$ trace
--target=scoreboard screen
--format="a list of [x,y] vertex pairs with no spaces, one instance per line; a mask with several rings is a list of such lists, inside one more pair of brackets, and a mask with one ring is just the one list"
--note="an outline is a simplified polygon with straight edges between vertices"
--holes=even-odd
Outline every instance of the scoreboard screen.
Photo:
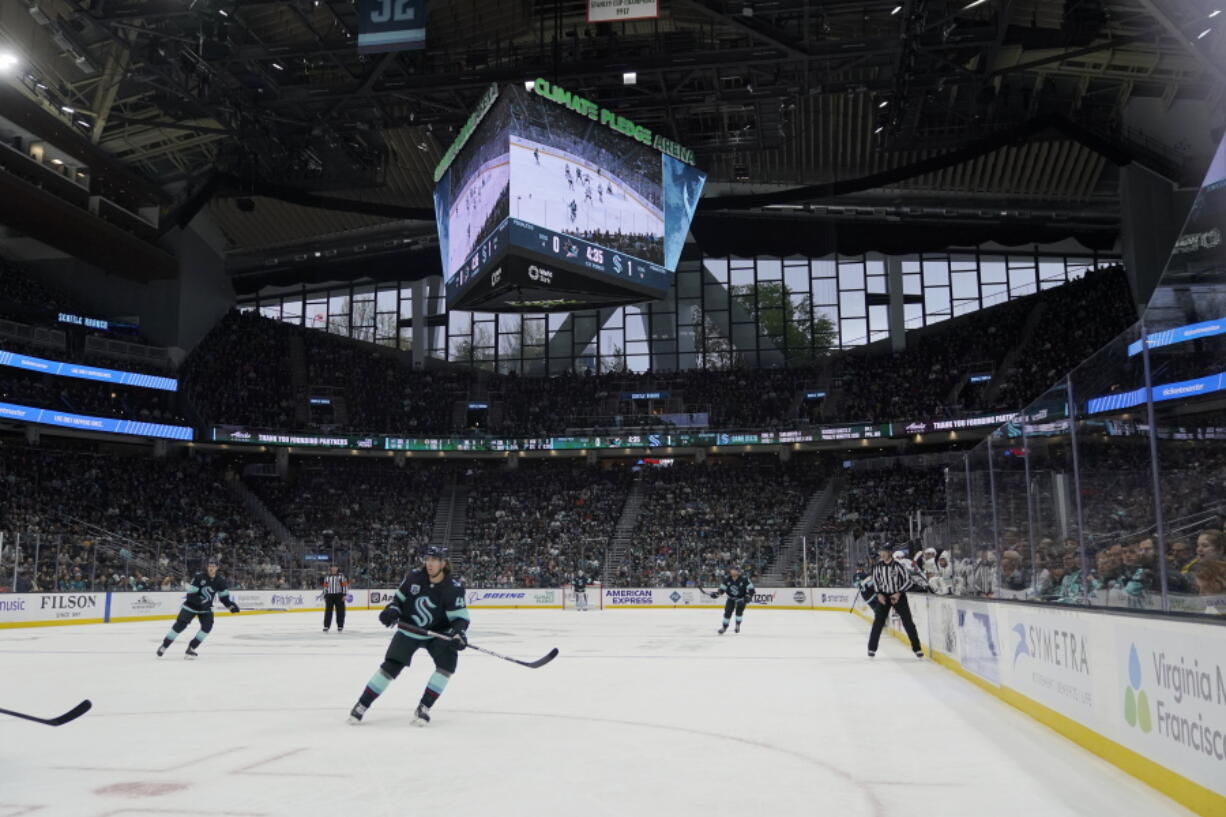
[[548,311],[636,302],[661,297],[669,288],[706,176],[685,160],[693,157],[672,142],[651,142],[649,130],[634,125],[539,79],[532,92],[513,86],[487,96],[436,174],[435,207],[449,305],[491,311]]

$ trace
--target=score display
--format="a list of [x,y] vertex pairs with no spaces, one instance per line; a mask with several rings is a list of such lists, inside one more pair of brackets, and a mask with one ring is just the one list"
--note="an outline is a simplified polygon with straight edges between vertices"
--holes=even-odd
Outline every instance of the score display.
[[487,311],[551,311],[638,302],[664,296],[671,282],[706,176],[690,164],[692,153],[608,112],[540,79],[532,92],[513,85],[485,98],[436,173],[435,210],[449,307]]

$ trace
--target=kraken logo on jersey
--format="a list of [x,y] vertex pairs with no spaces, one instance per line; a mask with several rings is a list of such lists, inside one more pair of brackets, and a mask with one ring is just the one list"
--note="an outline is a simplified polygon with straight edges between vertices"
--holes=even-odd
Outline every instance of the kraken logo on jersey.
[[433,619],[433,615],[431,611],[435,606],[433,602],[426,596],[419,596],[415,603],[415,607],[416,613],[413,618],[413,623],[417,626],[423,628],[427,627]]

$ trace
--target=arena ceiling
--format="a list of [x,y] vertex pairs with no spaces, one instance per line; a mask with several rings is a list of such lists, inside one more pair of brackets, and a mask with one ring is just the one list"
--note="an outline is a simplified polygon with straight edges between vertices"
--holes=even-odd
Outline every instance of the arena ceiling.
[[[879,186],[836,196],[818,192],[793,206],[867,208],[949,203],[967,207],[1004,205],[1097,218],[1118,214],[1118,175],[1111,154],[1137,158],[1172,179],[1191,181],[1206,156],[1196,139],[1181,140],[1169,119],[1194,112],[1204,130],[1221,127],[1226,100],[1226,15],[1211,17],[1221,0],[663,0],[661,19],[589,26],[583,0],[430,0],[427,50],[363,56],[355,52],[356,12],[349,0],[0,0],[0,46],[16,50],[23,87],[118,161],[185,198],[209,184],[210,207],[236,257],[330,239],[413,240],[429,232],[429,224],[382,214],[303,206],[268,196],[269,186],[395,208],[429,208],[433,167],[485,86],[544,76],[693,147],[710,175],[709,197],[834,182],[904,169]],[[1042,116],[1071,124],[1070,129],[1045,130],[927,173],[904,170],[994,135],[1015,133]]]

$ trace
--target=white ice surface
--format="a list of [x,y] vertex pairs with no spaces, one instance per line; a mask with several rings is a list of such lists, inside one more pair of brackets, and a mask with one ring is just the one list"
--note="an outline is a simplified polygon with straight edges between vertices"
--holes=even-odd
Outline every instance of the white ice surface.
[[[584,233],[594,230],[639,235],[650,235],[662,241],[664,222],[661,210],[650,206],[632,189],[599,173],[590,163],[582,166],[583,173],[591,178],[590,186],[574,180],[574,173],[580,166],[547,147],[541,147],[536,157],[528,145],[536,144],[518,137],[510,139],[510,157],[512,184],[510,208],[512,216],[559,233]],[[576,204],[575,219],[571,220],[568,203],[573,200]],[[573,174],[570,183],[566,178],[567,169]],[[585,192],[590,188],[592,199],[588,199]]]
[[751,611],[741,634],[716,635],[719,611],[473,611],[472,641],[507,654],[534,659],[556,645],[562,655],[543,669],[529,670],[468,651],[426,729],[410,727],[411,715],[430,673],[428,658],[407,669],[356,728],[345,724],[346,714],[379,664],[390,635],[369,611],[351,612],[347,632],[323,634],[320,614],[220,615],[198,661],[183,661],[186,633],[161,660],[153,654],[169,622],[0,630],[0,706],[50,717],[89,697],[95,709],[59,729],[0,717],[0,817],[127,815],[445,815],[561,817],[596,815],[831,815],[835,817],[1089,817],[1189,815],[1184,809],[1029,718],[887,637],[876,659],[865,658],[866,626],[857,617],[827,612]]

